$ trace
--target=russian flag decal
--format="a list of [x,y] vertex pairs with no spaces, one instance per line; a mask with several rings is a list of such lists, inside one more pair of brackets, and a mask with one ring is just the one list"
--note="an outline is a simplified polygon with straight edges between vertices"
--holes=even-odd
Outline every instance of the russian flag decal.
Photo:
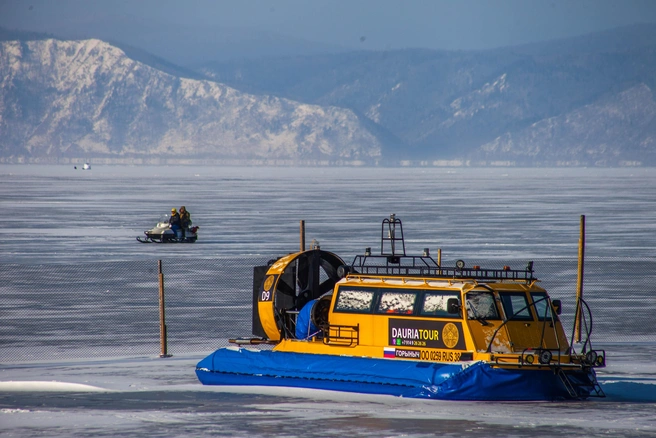
[[387,358],[395,358],[396,356],[395,352],[395,348],[385,347],[384,348],[384,357]]

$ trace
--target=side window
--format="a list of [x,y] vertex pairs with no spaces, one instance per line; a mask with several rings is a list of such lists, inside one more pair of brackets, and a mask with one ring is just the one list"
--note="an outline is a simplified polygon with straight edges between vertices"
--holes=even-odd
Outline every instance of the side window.
[[510,320],[533,320],[525,293],[521,292],[501,292],[500,296],[506,317]]
[[491,292],[483,291],[471,291],[466,294],[467,315],[469,319],[489,319],[491,320],[500,319],[493,294]]
[[461,315],[448,313],[447,305],[448,299],[459,299],[459,292],[455,292],[439,291],[435,292],[431,291],[427,291],[424,295],[424,299],[420,311],[420,315],[425,316],[430,316],[452,318],[459,318]]
[[343,289],[340,289],[335,306],[334,311],[339,312],[370,313],[372,307],[374,295],[374,290]]
[[552,315],[551,307],[547,298],[547,294],[543,292],[532,292],[531,296],[537,316],[539,321],[550,320],[558,320],[557,315]]
[[412,314],[414,309],[414,304],[418,295],[413,292],[394,292],[390,291],[381,293],[380,300],[376,312],[379,313],[406,314]]

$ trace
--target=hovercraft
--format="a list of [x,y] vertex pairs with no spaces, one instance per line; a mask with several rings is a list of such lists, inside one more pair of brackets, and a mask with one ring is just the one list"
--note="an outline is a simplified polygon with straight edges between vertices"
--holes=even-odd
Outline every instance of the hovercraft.
[[[605,351],[592,349],[588,330],[582,352],[576,352],[567,338],[560,320],[561,302],[550,298],[546,290],[538,285],[531,261],[523,270],[501,269],[468,268],[461,259],[452,267],[441,266],[425,249],[422,256],[406,255],[401,221],[393,215],[381,223],[381,253],[374,256],[369,248],[347,265],[335,254],[321,250],[317,244],[309,250],[287,255],[254,269],[253,300],[253,337],[230,340],[237,345],[219,349],[199,362],[196,368],[197,377],[204,385],[245,385],[298,387],[446,400],[493,400],[497,401],[574,400],[605,396],[596,378],[595,368],[605,367]],[[584,320],[592,317],[582,298],[579,304]],[[254,348],[264,343],[270,348]]]
[[145,237],[137,236],[136,240],[142,243],[195,243],[198,237],[197,232],[199,228],[198,226],[192,226],[183,231],[179,236],[173,230],[169,228],[169,223],[168,216],[164,215],[151,230],[144,231]]

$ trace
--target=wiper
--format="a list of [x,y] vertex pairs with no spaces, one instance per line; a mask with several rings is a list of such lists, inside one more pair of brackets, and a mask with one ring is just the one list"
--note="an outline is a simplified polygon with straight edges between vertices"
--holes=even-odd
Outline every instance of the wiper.
[[486,320],[486,319],[481,316],[477,316],[475,319],[480,323],[482,324],[480,325],[487,326],[491,324]]
[[472,305],[468,303],[468,309],[470,310],[473,315],[473,319],[477,321],[482,325],[485,326],[490,325],[490,324],[484,317],[480,315]]

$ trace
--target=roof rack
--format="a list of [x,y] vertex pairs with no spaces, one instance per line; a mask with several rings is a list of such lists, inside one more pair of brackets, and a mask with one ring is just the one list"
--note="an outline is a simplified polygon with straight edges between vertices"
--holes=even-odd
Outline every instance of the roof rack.
[[398,262],[390,261],[390,256],[366,255],[357,255],[349,267],[349,273],[354,274],[417,277],[451,278],[485,280],[519,280],[530,281],[535,280],[532,261],[528,262],[526,268],[522,270],[512,269],[506,266],[501,269],[491,269],[478,267],[466,268],[463,260],[458,260],[455,267],[439,266],[431,256],[397,256]]
[[500,269],[489,269],[476,266],[467,269],[463,260],[456,261],[456,266],[452,267],[441,266],[429,255],[429,251],[425,248],[423,256],[410,256],[406,255],[403,231],[401,221],[392,214],[389,219],[383,219],[381,227],[381,255],[371,255],[371,248],[366,248],[364,255],[357,255],[348,267],[348,272],[352,274],[372,275],[450,278],[484,280],[515,280],[532,281],[537,279],[533,276],[533,262],[529,261],[524,270],[514,270],[507,266]]

